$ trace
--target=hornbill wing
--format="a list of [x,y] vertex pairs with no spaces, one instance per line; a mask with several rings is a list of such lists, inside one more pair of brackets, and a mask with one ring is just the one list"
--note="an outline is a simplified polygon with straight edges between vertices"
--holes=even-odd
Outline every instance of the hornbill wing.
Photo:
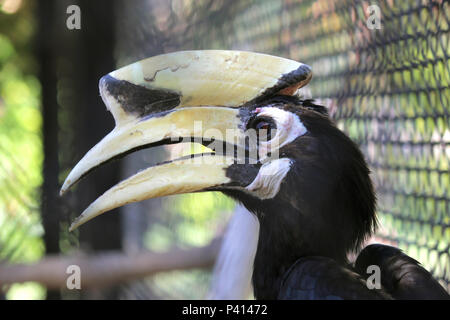
[[381,289],[368,289],[366,282],[360,275],[343,266],[334,260],[326,257],[313,256],[300,258],[286,273],[280,289],[278,298],[286,300],[354,300],[358,299],[367,300],[372,300],[391,299],[390,295]]
[[433,277],[428,271],[421,266],[419,262],[410,257],[397,248],[385,245],[377,244],[372,244],[363,249],[359,255],[355,263],[355,270],[362,275],[365,275],[368,266],[373,265],[379,266],[381,272],[380,276],[382,286],[396,299],[450,299],[449,295],[445,290]]

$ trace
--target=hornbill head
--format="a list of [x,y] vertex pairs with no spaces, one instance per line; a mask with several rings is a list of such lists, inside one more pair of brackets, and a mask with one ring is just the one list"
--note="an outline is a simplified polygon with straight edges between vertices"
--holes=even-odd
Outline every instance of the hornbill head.
[[88,152],[70,173],[61,190],[62,194],[92,169],[110,160],[142,148],[187,141],[198,142],[210,148],[211,152],[172,160],[146,169],[112,187],[89,206],[72,224],[71,230],[105,212],[128,203],[161,196],[204,191],[220,191],[240,201],[259,218],[261,226],[257,257],[272,256],[272,260],[285,261],[286,267],[302,254],[318,254],[343,260],[348,251],[357,247],[375,226],[375,198],[366,163],[357,146],[332,123],[324,107],[315,105],[311,100],[302,100],[293,93],[310,81],[312,73],[309,66],[287,59],[249,52],[208,50],[179,52],[152,57],[117,70],[101,78],[99,86],[102,99],[114,117],[116,124],[114,130]]

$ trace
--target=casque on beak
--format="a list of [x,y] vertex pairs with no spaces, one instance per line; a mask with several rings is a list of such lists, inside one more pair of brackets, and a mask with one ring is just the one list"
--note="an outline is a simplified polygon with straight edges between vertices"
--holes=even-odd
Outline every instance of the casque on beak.
[[311,77],[311,67],[292,60],[251,52],[216,50],[177,52],[148,58],[112,72],[100,79],[99,87],[101,96],[108,109],[113,115],[117,126],[80,160],[67,177],[61,189],[61,195],[91,170],[110,160],[139,149],[183,141],[197,141],[203,144],[211,143],[215,146],[233,145],[229,153],[229,148],[211,153],[169,161],[146,169],[112,187],[90,205],[71,225],[70,230],[105,212],[131,202],[169,195],[219,189],[223,187],[244,187],[250,184],[258,171],[258,164],[248,165],[248,161],[243,165],[236,164],[236,150],[246,150],[244,157],[248,157],[249,148],[245,141],[246,134],[244,106],[256,105],[261,101],[276,94],[292,95],[299,88],[308,83]]

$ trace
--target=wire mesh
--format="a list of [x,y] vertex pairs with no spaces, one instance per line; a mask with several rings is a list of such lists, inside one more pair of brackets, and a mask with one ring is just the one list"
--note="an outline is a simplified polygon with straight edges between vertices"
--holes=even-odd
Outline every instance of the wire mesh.
[[[371,168],[379,199],[378,208],[380,227],[376,239],[399,247],[422,263],[450,292],[450,211],[449,204],[450,130],[449,115],[450,111],[449,8],[448,1],[406,0],[402,1],[290,0],[261,0],[257,1],[201,0],[194,1],[176,0],[119,0],[115,2],[117,14],[117,38],[116,55],[119,66],[162,52],[191,49],[229,49],[257,51],[286,57],[312,65],[314,76],[309,86],[313,97],[325,104],[340,128],[359,144]],[[32,255],[32,260],[43,254],[42,243],[38,243],[32,253],[24,252],[23,235],[41,236],[42,232],[38,222],[39,205],[35,191],[31,190],[22,197],[20,193],[21,187],[30,181],[30,173],[20,169],[22,159],[15,159],[7,152],[12,144],[5,140],[0,147],[0,187],[5,190],[0,197],[2,204],[1,211],[8,213],[9,228],[5,228],[6,220],[0,216],[1,237],[0,246],[0,260],[26,260],[23,256]],[[207,289],[197,283],[208,284],[209,274],[194,272],[190,274],[180,274],[172,284],[167,279],[176,275],[170,274],[128,287],[122,291],[124,296],[145,298],[150,297],[201,298]],[[62,143],[59,152],[62,179],[79,155],[73,150],[75,129],[66,125],[78,109],[69,107],[76,104],[76,89],[59,93],[59,135]],[[56,63],[61,74],[66,75],[61,82],[68,88],[72,88],[71,77],[79,72],[72,69],[72,59],[60,57]],[[379,7],[381,29],[370,29],[367,24],[371,14],[368,9],[371,4]],[[76,199],[66,198],[62,204],[62,213],[67,221],[77,206],[73,205]],[[76,236],[62,235],[62,251],[76,243]],[[17,208],[28,213],[25,217],[9,214]],[[78,54],[77,47],[68,47],[74,57]],[[11,171],[19,173],[11,177]]]
[[[166,36],[165,50],[196,49],[236,49],[256,51],[288,57],[311,65],[314,75],[310,85],[312,96],[325,104],[340,128],[359,144],[371,168],[378,195],[378,214],[381,226],[376,240],[396,245],[421,262],[449,291],[450,287],[450,265],[449,246],[450,240],[449,189],[450,135],[449,114],[450,110],[449,5],[447,1],[339,1],[335,0],[303,1],[287,0],[265,1],[199,1],[186,8],[185,2],[173,1],[163,12],[172,11],[158,27]],[[380,14],[380,29],[369,29],[368,21],[373,13],[369,5],[376,5]]]

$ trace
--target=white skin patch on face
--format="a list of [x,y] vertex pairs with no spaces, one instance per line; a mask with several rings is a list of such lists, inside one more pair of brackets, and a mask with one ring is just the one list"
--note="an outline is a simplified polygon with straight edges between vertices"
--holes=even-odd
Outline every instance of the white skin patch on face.
[[[275,197],[279,191],[282,182],[289,171],[293,160],[286,158],[278,158],[280,148],[306,133],[307,129],[296,114],[274,107],[264,107],[259,109],[258,117],[267,117],[272,119],[276,125],[276,132],[270,141],[259,141],[258,150],[260,160],[263,164],[253,182],[245,188],[246,191],[261,199],[270,199]],[[272,156],[268,157],[269,153]]]
[[287,158],[281,158],[283,159],[278,159],[267,162],[262,165],[256,177],[252,183],[245,188],[247,191],[261,199],[270,199],[276,196],[280,189],[280,186],[286,175],[289,172],[292,161]]
[[276,124],[276,135],[269,141],[260,141],[258,153],[263,163],[263,159],[271,152],[272,156],[283,146],[293,141],[298,137],[304,135],[307,131],[306,127],[303,124],[300,119],[296,114],[274,107],[263,107],[258,114],[258,118],[263,116],[271,118]]

